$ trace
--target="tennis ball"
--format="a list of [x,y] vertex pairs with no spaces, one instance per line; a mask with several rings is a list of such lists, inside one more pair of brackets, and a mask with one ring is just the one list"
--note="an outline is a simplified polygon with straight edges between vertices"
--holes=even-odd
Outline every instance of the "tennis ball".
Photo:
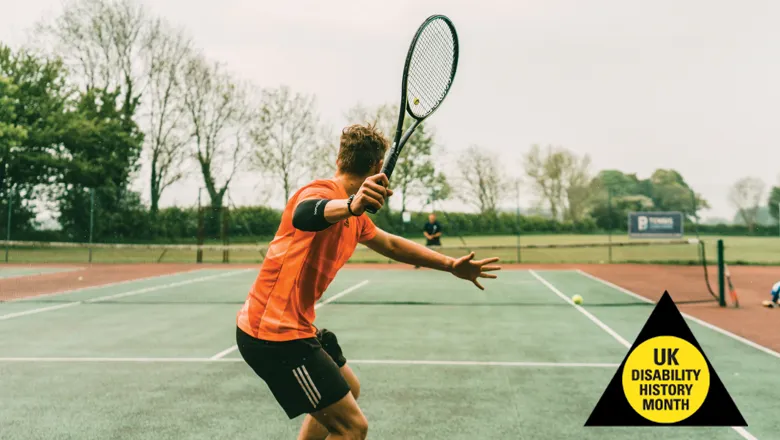
[[419,98],[415,98],[413,102],[414,102],[414,105],[419,105]]
[[583,303],[583,299],[582,296],[578,295],[574,295],[572,298],[572,299],[574,303],[579,305]]

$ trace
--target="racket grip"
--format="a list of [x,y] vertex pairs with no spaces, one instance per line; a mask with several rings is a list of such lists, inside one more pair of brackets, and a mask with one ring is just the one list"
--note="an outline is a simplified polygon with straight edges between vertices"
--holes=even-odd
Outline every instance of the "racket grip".
[[369,214],[374,214],[378,211],[372,207],[367,207],[365,210],[365,211],[371,213]]

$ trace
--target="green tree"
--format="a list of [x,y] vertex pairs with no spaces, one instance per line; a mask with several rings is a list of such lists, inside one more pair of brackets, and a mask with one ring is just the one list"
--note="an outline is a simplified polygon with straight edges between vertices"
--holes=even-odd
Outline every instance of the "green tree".
[[606,230],[627,230],[627,217],[629,212],[649,210],[653,209],[653,203],[651,199],[643,195],[625,195],[614,197],[610,200],[603,194],[599,194],[593,201],[591,215],[599,228]]
[[617,170],[602,170],[594,177],[590,184],[592,191],[601,192],[609,190],[613,196],[620,196],[641,194],[639,184],[639,180],[635,174],[626,174]]
[[776,221],[780,221],[780,215],[779,211],[780,205],[780,186],[773,186],[770,191],[768,202],[769,213]]
[[687,183],[679,172],[672,170],[658,169],[652,175],[650,179],[651,187],[651,191],[649,195],[652,199],[657,209],[665,211],[679,211],[690,217],[695,216],[698,210],[709,208],[709,203],[700,195],[695,193]]
[[55,181],[63,163],[62,135],[66,119],[66,108],[70,90],[66,85],[65,69],[59,60],[40,57],[26,51],[13,51],[8,47],[0,44],[0,118],[0,197],[6,201],[9,188],[15,190],[12,227],[16,229],[30,228],[35,215],[30,204],[45,197],[41,186]]
[[90,215],[90,189],[95,190],[95,238],[116,239],[139,235],[140,231],[148,230],[148,225],[139,224],[142,209],[139,196],[128,188],[132,176],[138,169],[143,139],[143,135],[131,119],[127,120],[126,109],[116,103],[120,96],[120,92],[92,89],[80,96],[65,128],[64,144],[68,158],[59,179],[62,188],[59,194],[59,220],[65,232],[75,239],[84,240],[88,238]]
[[429,191],[427,202],[430,206],[432,210],[435,210],[435,203],[438,201],[443,201],[449,199],[452,194],[452,188],[446,176],[442,173],[435,173],[424,180],[424,185]]

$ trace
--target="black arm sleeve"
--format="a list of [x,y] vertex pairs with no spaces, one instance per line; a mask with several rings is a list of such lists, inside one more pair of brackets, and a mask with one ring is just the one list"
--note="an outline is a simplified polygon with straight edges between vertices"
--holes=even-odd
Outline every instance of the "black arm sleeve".
[[292,222],[295,228],[303,231],[312,232],[320,231],[325,229],[332,225],[325,219],[324,212],[326,204],[331,200],[323,199],[312,199],[303,201],[298,204],[294,213]]

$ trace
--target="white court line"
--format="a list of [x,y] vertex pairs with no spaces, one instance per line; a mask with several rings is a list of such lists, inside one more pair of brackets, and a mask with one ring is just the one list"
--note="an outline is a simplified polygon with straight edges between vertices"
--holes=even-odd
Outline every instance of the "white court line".
[[554,293],[582,313],[598,326],[626,347],[630,349],[631,344],[616,332],[582,307],[576,304],[567,296],[562,293],[543,278],[537,274],[534,270],[529,270],[529,273]]
[[[14,275],[6,276],[0,276],[0,280],[9,280],[21,278],[41,276],[42,275],[49,275],[82,271],[86,269],[85,267],[77,267],[73,268],[58,268],[59,270],[50,271],[34,272],[22,273]],[[16,299],[5,301],[6,302],[14,301],[18,299]]]
[[[616,368],[620,364],[610,363],[590,363],[540,362],[471,361],[424,360],[350,360],[349,364],[380,365],[426,365],[449,366],[480,366],[513,367],[584,368]],[[108,357],[0,357],[0,362],[33,363],[219,363],[244,362],[239,358],[224,358],[220,359],[204,358],[187,358],[125,357],[114,358]]]
[[[740,336],[688,314],[681,312],[683,316],[705,327],[715,331],[736,340],[777,358],[780,358],[780,353]],[[578,269],[576,271],[584,276],[608,286],[621,292],[648,303],[654,304],[654,302],[627,289]]]
[[[314,310],[316,310],[325,305],[359,288],[364,286],[369,283],[369,280],[365,280],[336,294],[335,295],[315,304]],[[234,345],[214,355],[210,359],[214,360],[218,360],[223,358],[238,349],[237,345]]]
[[31,296],[16,298],[4,301],[2,303],[22,302],[28,300],[48,297],[89,290],[98,288],[111,287],[119,285],[165,277],[188,273],[201,271],[203,269],[193,269],[184,271],[151,276],[142,278],[137,278],[115,282],[104,284],[78,288]]
[[245,269],[223,273],[176,282],[140,289],[113,295],[104,296],[82,301],[78,301],[52,306],[37,308],[19,312],[2,315],[0,315],[0,321],[22,316],[31,315],[64,308],[72,307],[87,303],[93,303],[107,300],[150,292],[204,281],[233,275],[249,271],[250,269]]
[[392,365],[432,365],[455,366],[495,366],[518,367],[553,367],[576,368],[616,368],[621,364],[611,363],[591,363],[543,362],[514,362],[492,361],[447,361],[425,360],[349,360],[348,363],[353,364],[369,364]]
[[[528,270],[531,274],[549,289],[558,296],[574,307],[582,313],[612,336],[619,342],[627,348],[630,348],[632,344],[623,338],[608,326],[579,305],[575,304],[571,299],[539,275],[533,270]],[[731,427],[734,431],[747,440],[759,440],[755,437],[742,427]]]

